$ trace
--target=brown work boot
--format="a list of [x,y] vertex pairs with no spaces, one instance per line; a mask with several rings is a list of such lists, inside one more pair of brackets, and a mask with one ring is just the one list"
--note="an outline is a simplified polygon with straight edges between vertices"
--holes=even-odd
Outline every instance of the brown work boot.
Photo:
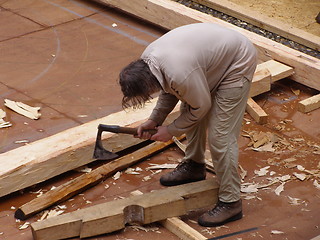
[[200,164],[195,162],[191,160],[185,160],[178,164],[178,165],[173,171],[163,175],[160,179],[160,183],[165,186],[172,186],[193,182],[200,181],[205,179],[206,177],[206,168],[205,164]]
[[213,209],[203,214],[198,220],[199,225],[206,227],[212,227],[219,226],[232,221],[238,220],[242,218],[242,203],[241,199],[238,201],[230,203],[226,203],[219,201]]

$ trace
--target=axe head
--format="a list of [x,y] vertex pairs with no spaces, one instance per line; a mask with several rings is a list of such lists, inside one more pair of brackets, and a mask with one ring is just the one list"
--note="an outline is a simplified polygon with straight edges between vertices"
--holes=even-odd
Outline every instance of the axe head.
[[119,157],[119,155],[108,150],[103,147],[101,136],[102,136],[103,128],[102,129],[100,125],[98,127],[98,131],[96,139],[95,146],[94,150],[93,157],[94,158],[98,160],[112,160]]

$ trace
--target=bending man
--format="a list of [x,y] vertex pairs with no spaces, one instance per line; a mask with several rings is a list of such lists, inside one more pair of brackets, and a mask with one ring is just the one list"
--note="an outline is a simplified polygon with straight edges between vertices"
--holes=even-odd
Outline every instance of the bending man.
[[[170,31],[149,45],[142,54],[141,58],[131,63],[121,71],[120,76],[121,89],[124,95],[122,102],[123,107],[143,107],[145,102],[151,99],[153,94],[160,91],[158,101],[148,120],[139,126],[138,131],[139,138],[149,138],[156,141],[168,141],[174,136],[179,136],[185,132],[187,139],[187,146],[184,160],[172,171],[162,176],[160,180],[162,185],[171,186],[202,180],[206,178],[206,171],[204,157],[207,139],[218,181],[220,185],[219,192],[219,200],[214,208],[201,216],[198,221],[201,226],[218,226],[242,218],[242,203],[240,197],[240,180],[238,172],[238,146],[237,141],[240,131],[251,82],[256,66],[256,50],[250,41],[238,32],[210,23],[197,23],[180,27]],[[182,102],[179,117],[167,126],[162,126],[163,121],[180,100]],[[142,130],[147,129],[157,129],[157,133],[152,136]]]

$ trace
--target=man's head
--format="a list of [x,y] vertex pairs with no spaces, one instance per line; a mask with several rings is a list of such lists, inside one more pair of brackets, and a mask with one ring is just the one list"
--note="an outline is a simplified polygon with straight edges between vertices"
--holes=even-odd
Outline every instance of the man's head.
[[122,70],[119,75],[119,81],[123,95],[122,103],[122,107],[126,108],[131,106],[135,108],[140,108],[144,106],[146,102],[152,99],[151,95],[161,90],[161,86],[157,79],[152,73],[148,65],[141,59],[140,59],[131,63]]

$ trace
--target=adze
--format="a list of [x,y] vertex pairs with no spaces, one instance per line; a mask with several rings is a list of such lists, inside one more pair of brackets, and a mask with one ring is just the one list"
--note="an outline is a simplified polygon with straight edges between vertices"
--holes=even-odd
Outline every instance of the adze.
[[[112,160],[118,157],[120,157],[115,153],[109,151],[103,147],[101,136],[104,131],[115,133],[122,133],[126,134],[137,135],[137,128],[123,127],[116,125],[111,125],[99,124],[98,127],[98,131],[96,139],[93,157],[94,158],[98,160]],[[158,131],[155,129],[152,129],[143,131],[149,132],[152,135],[156,133]]]

